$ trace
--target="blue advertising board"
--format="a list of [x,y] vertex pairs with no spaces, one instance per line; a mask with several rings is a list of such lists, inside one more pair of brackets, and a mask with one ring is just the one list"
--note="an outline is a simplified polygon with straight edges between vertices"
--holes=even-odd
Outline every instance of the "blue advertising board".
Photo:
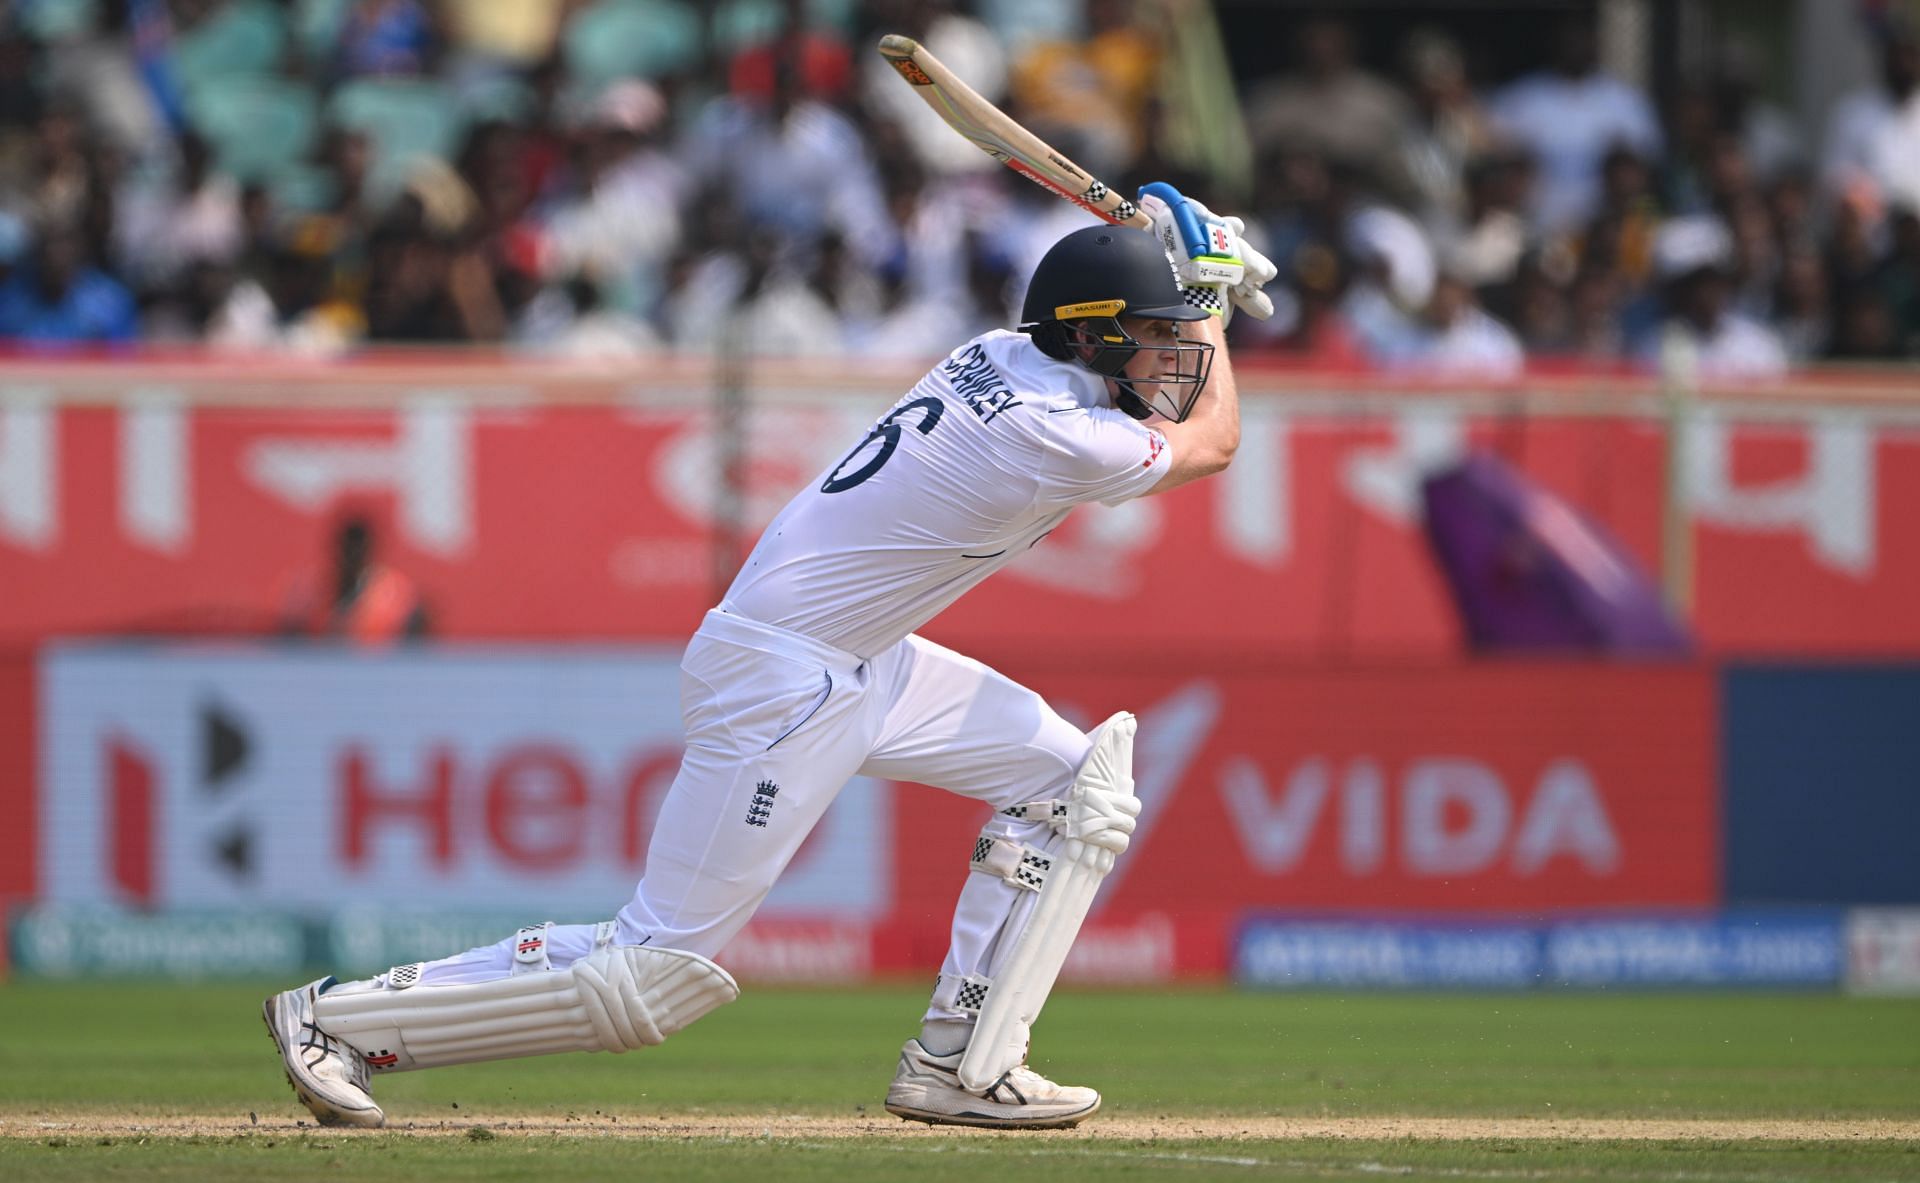
[[1725,827],[1725,899],[1728,904],[1920,904],[1920,850],[1915,849],[1920,811],[1920,666],[1769,666],[1732,666],[1722,677],[1722,774]]
[[1337,986],[1408,988],[1516,989],[1533,986],[1541,960],[1539,931],[1527,924],[1496,922],[1480,925],[1355,920],[1345,921],[1276,918],[1252,920],[1241,928],[1235,951],[1235,978],[1243,984],[1273,987],[1314,987]]
[[1242,985],[1270,988],[1349,988],[1488,989],[1642,987],[1693,987],[1833,988],[1845,971],[1842,914],[1832,910],[1809,910],[1696,916],[1650,916],[1475,924],[1387,920],[1331,920],[1291,917],[1256,917],[1242,925],[1234,951],[1234,978]]
[[1718,917],[1564,921],[1546,927],[1543,942],[1543,978],[1550,984],[1572,987],[1649,986],[1833,987],[1840,982],[1845,966],[1842,920],[1838,912],[1817,911],[1805,913],[1730,913]]

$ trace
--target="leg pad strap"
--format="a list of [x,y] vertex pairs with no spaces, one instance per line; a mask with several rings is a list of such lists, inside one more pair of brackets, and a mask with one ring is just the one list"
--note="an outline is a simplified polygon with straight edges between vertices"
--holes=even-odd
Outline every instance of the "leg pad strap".
[[932,998],[933,1005],[940,1008],[966,1012],[977,1017],[992,987],[992,979],[977,975],[952,976],[943,974],[937,979]]
[[983,832],[976,841],[970,867],[971,871],[990,875],[1004,880],[1015,888],[1037,892],[1043,887],[1052,864],[1052,858],[1041,849],[1027,846],[1017,841]]

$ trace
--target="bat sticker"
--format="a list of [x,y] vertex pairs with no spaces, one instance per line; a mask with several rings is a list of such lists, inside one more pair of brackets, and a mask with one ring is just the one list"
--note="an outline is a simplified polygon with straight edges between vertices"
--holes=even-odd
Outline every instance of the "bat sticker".
[[933,81],[918,65],[909,59],[888,57],[888,60],[907,81],[917,86],[933,86]]

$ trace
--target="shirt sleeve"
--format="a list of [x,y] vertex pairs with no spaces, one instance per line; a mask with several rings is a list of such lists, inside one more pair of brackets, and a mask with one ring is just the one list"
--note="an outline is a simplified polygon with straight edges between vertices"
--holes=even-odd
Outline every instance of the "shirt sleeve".
[[1171,451],[1163,434],[1108,407],[1075,408],[1050,413],[1045,420],[1044,451],[1039,493],[1042,500],[1065,506],[1096,500],[1112,506],[1139,496],[1154,487],[1171,467]]

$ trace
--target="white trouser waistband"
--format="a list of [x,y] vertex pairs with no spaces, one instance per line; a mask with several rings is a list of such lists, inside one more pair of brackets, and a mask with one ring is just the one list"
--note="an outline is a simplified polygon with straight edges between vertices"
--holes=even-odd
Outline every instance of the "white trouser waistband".
[[866,663],[865,658],[805,635],[742,616],[724,602],[706,613],[698,632],[708,637],[749,648],[804,658],[836,674],[850,674]]

